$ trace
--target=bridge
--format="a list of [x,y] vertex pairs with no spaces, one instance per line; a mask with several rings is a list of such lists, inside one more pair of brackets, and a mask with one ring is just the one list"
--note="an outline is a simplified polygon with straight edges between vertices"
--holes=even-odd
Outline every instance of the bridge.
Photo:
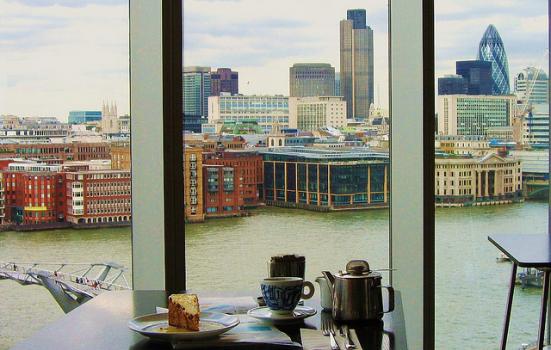
[[113,262],[103,263],[41,263],[35,262],[31,263],[19,262],[0,262],[0,280],[5,279],[13,280],[23,285],[42,285],[49,291],[60,306],[66,313],[105,291],[122,290],[130,290],[130,286],[124,274],[126,270],[123,266]]

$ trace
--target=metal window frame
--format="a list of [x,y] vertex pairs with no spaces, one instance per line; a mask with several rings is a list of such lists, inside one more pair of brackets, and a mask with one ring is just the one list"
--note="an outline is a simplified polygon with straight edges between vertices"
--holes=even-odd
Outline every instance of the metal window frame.
[[[133,225],[132,229],[134,289],[166,289],[172,292],[185,289],[185,242],[183,208],[183,151],[181,126],[182,94],[181,83],[182,55],[182,0],[130,0],[130,23],[132,139],[132,161]],[[392,88],[390,97],[392,121],[391,199],[390,264],[395,270],[391,276],[393,285],[402,291],[408,342],[411,349],[434,349],[434,65],[434,0],[390,0],[389,54],[390,64],[389,76]],[[154,124],[155,116],[163,115],[159,126]],[[408,179],[400,178],[398,174],[408,174]]]

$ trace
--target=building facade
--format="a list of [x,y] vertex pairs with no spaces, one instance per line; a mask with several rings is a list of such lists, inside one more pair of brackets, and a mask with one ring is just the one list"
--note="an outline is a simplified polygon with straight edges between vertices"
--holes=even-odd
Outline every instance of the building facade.
[[205,220],[204,206],[203,173],[202,148],[196,147],[191,147],[186,145],[184,155],[184,197],[185,219],[188,222],[201,222]]
[[203,194],[206,217],[219,217],[240,216],[244,205],[243,198],[239,193],[242,183],[234,168],[222,165],[207,164],[203,164]]
[[289,98],[281,95],[266,95],[262,96],[258,95],[231,95],[222,93],[220,96],[212,96],[208,99],[209,123],[232,121],[254,120],[262,127],[265,132],[270,132],[275,125],[284,128],[289,127]]
[[346,102],[339,96],[328,97],[304,97],[300,98],[294,97],[289,97],[289,127],[298,129],[302,131],[315,131],[322,127],[343,128],[347,126],[346,109]]
[[438,97],[438,131],[439,135],[471,135],[486,136],[488,128],[493,127],[500,127],[511,126],[514,115],[515,96],[511,95],[496,96],[482,95],[442,95]]
[[344,98],[347,104],[347,118],[352,119],[367,119],[369,114],[369,109],[374,100],[374,76],[373,59],[374,55],[373,42],[373,31],[366,23],[366,13],[364,9],[347,10],[347,20],[340,21],[340,78],[341,94]]
[[516,75],[514,82],[515,93],[518,98],[526,104],[549,104],[549,79],[546,73],[542,69],[538,69],[534,67],[528,67]]
[[109,104],[104,103],[102,109],[101,130],[102,134],[117,134],[120,132],[118,118],[117,106],[113,103]]
[[389,167],[389,161],[388,154],[377,154],[358,149],[346,150],[312,149],[295,147],[291,148],[284,147],[280,148],[271,148],[262,152],[264,159],[264,196],[266,204],[287,207],[294,207],[320,211],[383,207],[388,207],[389,189],[388,183]]
[[216,72],[211,72],[210,76],[211,82],[211,96],[219,96],[221,92],[230,93],[228,94],[234,95],[239,93],[238,84],[238,72],[233,71],[229,68],[218,68]]
[[97,171],[89,171],[69,172],[65,173],[66,203],[67,212],[66,217],[68,222],[75,224],[111,224],[115,223],[128,224],[131,220],[131,175],[130,171],[120,170],[101,170]]
[[522,118],[522,144],[538,148],[549,148],[549,104],[538,104],[532,106],[531,110]]
[[110,144],[105,142],[99,143],[63,143],[27,144],[6,144],[0,145],[0,152],[5,157],[13,157],[27,159],[36,159],[53,164],[60,164],[66,161],[78,160],[83,161],[98,159],[111,159],[110,148]]
[[90,122],[101,122],[102,118],[102,112],[100,111],[70,111],[69,114],[68,119],[68,123],[71,124],[82,124]]
[[490,61],[492,65],[492,94],[497,95],[506,95],[510,93],[509,78],[509,70],[507,57],[503,42],[497,30],[494,25],[490,24],[487,28],[479,44],[477,60]]
[[113,170],[130,170],[131,168],[130,142],[124,141],[118,142],[112,142],[110,147],[111,151],[111,166]]
[[490,150],[490,144],[486,137],[478,136],[443,136],[437,135],[435,142],[435,147],[441,151],[449,154],[460,155],[471,155],[477,157],[485,156]]
[[492,64],[490,61],[476,60],[468,60],[466,61],[456,61],[456,74],[461,76],[467,81],[467,90],[466,94],[477,95],[493,95],[492,88],[493,84],[492,73]]
[[435,201],[437,206],[455,206],[501,204],[514,202],[522,200],[521,162],[517,158],[501,157],[493,153],[478,158],[466,157],[436,157],[435,164]]
[[201,120],[208,115],[208,98],[211,94],[211,71],[210,67],[204,67],[192,66],[190,67],[184,67],[183,74],[183,102],[184,124],[184,130],[195,132],[201,132]]
[[218,150],[214,152],[207,152],[203,153],[203,165],[220,165],[233,168],[236,175],[240,181],[238,190],[239,202],[244,207],[254,207],[259,205],[261,198],[263,183],[263,171],[262,156],[255,151],[232,151]]
[[289,80],[290,86],[290,97],[324,96],[333,96],[335,87],[335,69],[330,64],[320,63],[298,63],[289,68],[290,76]]
[[445,75],[445,76],[438,78],[438,95],[446,95],[463,94],[467,94],[468,90],[468,86],[467,82],[465,78],[459,75]]
[[16,164],[12,163],[7,170],[3,172],[2,178],[5,196],[5,221],[15,224],[30,225],[61,222],[65,221],[65,195],[64,180],[63,176],[60,172],[60,167],[34,163]]

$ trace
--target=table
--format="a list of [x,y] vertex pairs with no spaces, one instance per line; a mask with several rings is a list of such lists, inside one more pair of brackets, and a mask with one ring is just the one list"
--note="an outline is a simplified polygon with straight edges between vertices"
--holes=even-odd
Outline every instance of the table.
[[510,320],[512,303],[516,278],[517,267],[536,268],[544,272],[543,290],[542,294],[537,344],[539,350],[543,349],[545,327],[548,308],[549,286],[549,282],[551,270],[551,236],[546,234],[529,235],[525,234],[512,234],[508,235],[496,235],[488,236],[488,240],[492,243],[512,261],[512,269],[508,296],[506,308],[505,319],[501,343],[501,350],[505,350],[507,339]]
[[[104,293],[70,312],[59,320],[45,327],[28,339],[15,345],[14,350],[33,349],[70,349],[93,350],[100,349],[107,350],[114,349],[118,350],[125,349],[139,350],[160,349],[172,349],[171,344],[155,342],[132,331],[127,328],[127,323],[129,319],[142,315],[155,312],[155,306],[166,306],[168,294],[164,291],[116,291]],[[390,335],[393,350],[407,350],[405,330],[400,293],[397,291],[395,295],[395,311],[386,315],[380,323],[384,332]],[[319,329],[320,323],[320,317],[328,317],[327,313],[318,312],[315,316],[308,318],[302,323],[278,328],[289,335],[291,339],[300,343],[300,328],[312,328]],[[376,336],[369,331],[377,328],[371,324],[363,324],[361,328],[355,328],[362,343],[370,341],[370,337]],[[319,300],[309,299],[306,304],[312,307],[316,305],[319,311]],[[222,296],[218,294],[198,292],[199,296]],[[282,348],[262,345],[262,349]],[[234,294],[228,296],[246,296],[247,294]]]

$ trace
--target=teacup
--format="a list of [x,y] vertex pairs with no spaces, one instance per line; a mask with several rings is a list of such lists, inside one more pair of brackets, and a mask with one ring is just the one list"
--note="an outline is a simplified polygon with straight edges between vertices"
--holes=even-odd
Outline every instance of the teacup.
[[[261,289],[264,300],[266,304],[273,313],[280,314],[289,314],[295,309],[300,299],[300,298],[309,299],[314,293],[314,289],[313,284],[298,277],[270,277],[262,280],[261,285]],[[308,286],[308,294],[304,293],[304,286]]]

